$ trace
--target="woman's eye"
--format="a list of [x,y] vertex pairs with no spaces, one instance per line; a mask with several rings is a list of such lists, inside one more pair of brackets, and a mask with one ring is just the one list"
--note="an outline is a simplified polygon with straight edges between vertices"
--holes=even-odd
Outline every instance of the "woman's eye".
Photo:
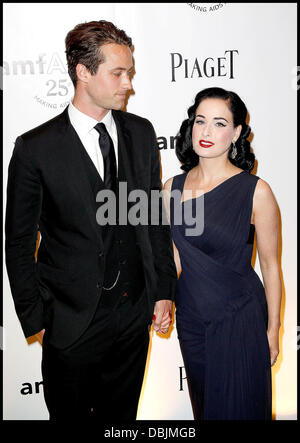
[[222,127],[225,127],[226,125],[220,122],[218,122],[217,121],[216,126]]
[[197,124],[201,124],[206,123],[202,120],[197,120],[196,122]]

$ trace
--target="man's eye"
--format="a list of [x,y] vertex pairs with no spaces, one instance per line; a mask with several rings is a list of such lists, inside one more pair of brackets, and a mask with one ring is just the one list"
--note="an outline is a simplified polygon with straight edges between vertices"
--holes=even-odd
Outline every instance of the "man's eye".
[[113,74],[118,77],[121,75],[121,72],[114,72]]

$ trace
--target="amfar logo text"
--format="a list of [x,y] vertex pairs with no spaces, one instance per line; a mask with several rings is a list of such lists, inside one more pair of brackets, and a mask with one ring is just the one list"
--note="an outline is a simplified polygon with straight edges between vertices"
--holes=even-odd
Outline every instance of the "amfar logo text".
[[184,58],[182,54],[177,52],[171,53],[171,81],[174,82],[177,80],[179,75],[181,79],[207,77],[207,78],[216,77],[228,77],[233,80],[234,76],[234,71],[235,55],[239,54],[238,50],[229,50],[225,50],[223,57],[208,57],[203,60],[199,59],[196,57],[191,59],[187,58]]
[[58,53],[55,52],[49,56],[45,53],[39,54],[36,59],[18,60],[14,60],[9,63],[5,61],[3,63],[3,73],[8,76],[14,75],[16,78],[26,75],[30,82],[31,76],[35,76],[34,81],[34,100],[43,107],[56,109],[61,108],[65,108],[69,102],[73,88],[72,83],[68,75],[67,67]]
[[62,74],[67,74],[67,70],[58,53],[54,52],[49,63],[45,59],[46,53],[39,54],[37,60],[20,60],[12,61],[11,65],[5,61],[3,62],[4,74],[9,75],[11,74],[16,75],[24,75],[28,74],[35,75],[36,73],[43,74],[53,74],[55,70]]
[[176,136],[170,136],[169,138],[162,136],[158,137],[157,138],[157,142],[158,148],[159,150],[164,149],[168,149],[169,146],[170,148],[171,149],[175,149],[175,144]]
[[214,12],[220,10],[224,5],[225,7],[226,3],[187,3],[187,5],[197,11],[206,13],[207,12]]
[[29,395],[34,394],[32,393],[39,394],[40,392],[40,386],[43,386],[43,381],[39,381],[41,382],[35,382],[32,384],[28,382],[22,384],[22,389],[21,387],[20,393],[23,395]]
[[[41,382],[28,383],[30,382],[23,383],[20,392],[23,395],[34,394],[32,393],[39,394],[40,392],[40,386],[43,386],[43,381],[39,381]],[[187,378],[185,372],[185,367],[183,366],[179,366],[179,391],[184,391],[184,380],[186,381]]]

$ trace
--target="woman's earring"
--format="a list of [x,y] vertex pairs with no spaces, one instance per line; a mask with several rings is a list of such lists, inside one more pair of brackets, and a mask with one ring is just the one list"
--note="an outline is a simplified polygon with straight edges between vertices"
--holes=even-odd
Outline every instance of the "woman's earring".
[[235,143],[236,142],[232,142],[233,146],[231,154],[231,158],[234,159],[235,159],[235,158],[237,155],[237,149]]

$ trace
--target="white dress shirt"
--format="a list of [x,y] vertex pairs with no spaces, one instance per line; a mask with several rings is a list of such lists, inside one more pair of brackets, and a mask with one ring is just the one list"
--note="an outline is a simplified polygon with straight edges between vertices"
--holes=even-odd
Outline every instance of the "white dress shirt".
[[[70,102],[68,109],[69,118],[71,123],[78,135],[81,141],[102,179],[104,179],[104,167],[103,158],[99,144],[99,134],[95,128],[94,128],[98,121],[84,113],[80,111]],[[116,124],[112,116],[111,109],[100,122],[104,123],[109,134],[113,142],[116,157],[117,169],[118,171],[118,141]]]

